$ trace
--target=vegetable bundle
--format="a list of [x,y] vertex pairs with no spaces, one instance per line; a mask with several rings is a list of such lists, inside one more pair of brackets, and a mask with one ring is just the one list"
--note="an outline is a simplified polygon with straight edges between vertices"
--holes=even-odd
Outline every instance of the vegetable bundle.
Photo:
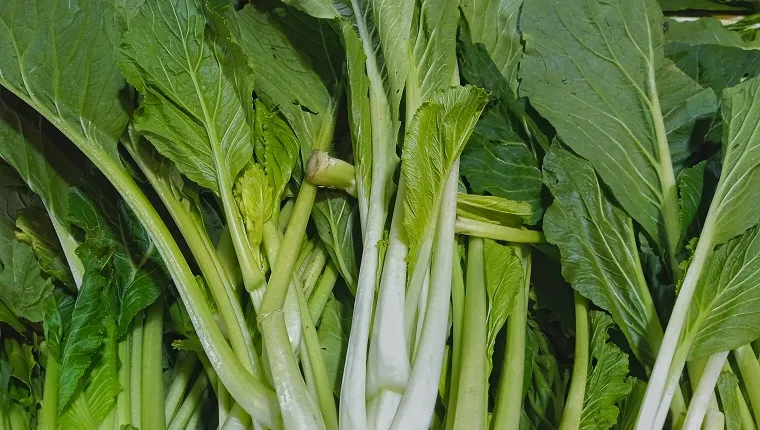
[[754,2],[695,0],[263,0],[249,3],[226,0],[4,0],[0,10],[0,429],[249,429],[498,429],[753,429],[760,425],[760,57]]

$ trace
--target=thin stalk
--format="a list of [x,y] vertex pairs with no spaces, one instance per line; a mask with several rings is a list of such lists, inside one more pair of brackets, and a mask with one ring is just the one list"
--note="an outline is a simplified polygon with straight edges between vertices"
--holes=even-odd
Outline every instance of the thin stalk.
[[203,396],[198,406],[193,412],[189,419],[185,428],[187,430],[193,430],[201,428],[202,422],[201,423],[202,415],[202,405],[207,401],[208,397],[208,391],[206,391]]
[[423,281],[421,290],[419,296],[419,305],[416,310],[416,314],[411,318],[414,322],[412,336],[409,340],[410,344],[409,349],[413,362],[416,358],[417,350],[423,330],[428,303],[428,297],[430,290],[430,284],[431,280],[430,275],[430,269],[428,268],[426,275]]
[[367,370],[367,400],[369,404],[369,417],[370,427],[380,430],[390,428],[408,379],[410,370],[409,356],[403,323],[405,319],[404,305],[407,270],[406,258],[408,253],[407,240],[403,224],[404,212],[403,208],[405,192],[404,181],[402,175],[394,206],[386,253],[383,264],[378,291],[378,296],[371,333]]
[[[256,377],[261,380],[260,364],[258,362],[258,356],[246,324],[244,316],[236,295],[235,289],[228,273],[234,273],[239,267],[233,262],[225,266],[225,262],[235,259],[234,255],[223,258],[217,253],[212,242],[206,233],[176,197],[169,185],[159,177],[157,171],[162,167],[151,164],[149,149],[138,143],[124,145],[128,150],[169,211],[192,253],[215,300],[219,312],[226,327],[232,348],[244,367]],[[231,241],[228,231],[221,236]]]
[[116,408],[117,410],[116,427],[119,428],[124,425],[132,425],[131,407],[132,405],[130,382],[131,384],[131,371],[132,367],[131,362],[133,358],[131,349],[132,339],[131,334],[127,334],[118,344],[118,353],[120,365],[119,370],[119,380],[122,390],[118,395]]
[[452,361],[451,380],[449,396],[446,403],[445,430],[453,430],[458,400],[458,396],[462,356],[465,292],[464,277],[461,265],[461,258],[458,252],[454,252],[452,282]]
[[290,198],[285,203],[280,210],[279,218],[277,221],[280,232],[284,233],[286,229],[293,211],[295,204],[294,199]]
[[310,297],[319,278],[325,267],[327,260],[327,252],[323,244],[320,242],[317,248],[312,253],[312,258],[299,275],[302,283],[302,289],[306,297]]
[[142,405],[141,428],[147,429],[156,428],[161,428],[165,427],[164,400],[165,401],[162,363],[163,359],[163,297],[159,299],[149,307],[146,313],[143,334],[142,363]]
[[693,339],[687,335],[681,341],[681,343],[676,350],[671,367],[668,373],[661,401],[657,408],[657,413],[654,418],[654,426],[661,429],[664,425],[667,417],[669,406],[674,395],[680,388],[679,383]]
[[438,378],[441,372],[444,350],[447,334],[452,272],[451,267],[454,251],[454,227],[456,212],[456,201],[459,173],[459,159],[453,163],[443,190],[435,235],[434,252],[435,258],[432,260],[430,290],[421,338],[415,356],[409,380],[393,424],[395,428],[427,428],[432,420],[437,393]]
[[[458,377],[459,381],[455,423],[456,428],[469,428],[486,429],[488,408],[487,347],[487,305],[484,254],[484,244],[481,238],[474,237],[469,240],[468,248],[464,324],[466,328],[461,347],[463,351],[461,362],[461,373]],[[505,360],[510,357],[508,351]]]
[[725,352],[717,353],[710,356],[701,375],[697,389],[692,397],[683,426],[683,430],[699,430],[704,419],[708,404],[713,394],[715,386],[729,352]]
[[[695,360],[687,361],[686,367],[689,377],[692,390],[695,393],[698,389],[701,378],[708,360],[708,357]],[[711,395],[706,407],[705,426],[707,425],[708,421],[715,421],[711,417],[716,417],[720,410],[717,398],[714,392]],[[674,428],[678,428],[682,427],[686,416],[686,411],[683,411],[682,419],[674,419],[672,423]],[[672,407],[672,402],[671,405],[671,414],[673,414]]]
[[577,292],[574,292],[575,310],[575,336],[576,334],[574,361],[571,381],[564,412],[559,426],[560,430],[571,430],[579,428],[583,406],[588,371],[590,343],[589,338],[588,303],[586,299]]
[[175,365],[176,373],[172,379],[170,387],[166,396],[165,407],[165,421],[167,426],[171,422],[180,406],[189,382],[195,371],[198,360],[195,353],[189,352]]
[[319,280],[309,301],[309,312],[314,317],[317,322],[322,314],[324,308],[331,295],[339,275],[338,270],[332,261],[329,260],[322,275]]
[[[231,399],[229,394],[224,386],[221,382],[217,381],[214,385],[217,398],[217,403],[218,419],[220,423],[225,423],[230,413],[231,407]],[[250,417],[243,412],[246,417],[248,422],[250,422]]]
[[138,312],[133,321],[133,327],[131,333],[131,359],[129,363],[131,368],[130,375],[130,379],[131,419],[132,424],[141,423],[141,417],[142,405],[141,401],[142,395],[142,361],[143,339],[144,317],[144,312]]
[[[209,380],[207,375],[205,372],[201,372],[194,382],[192,387],[187,396],[184,400],[175,417],[168,426],[168,430],[175,430],[186,429],[189,421],[193,413],[199,405],[209,385]],[[159,428],[157,427],[144,427],[147,428]]]
[[457,217],[456,226],[456,232],[460,234],[516,243],[545,243],[545,238],[542,232],[526,229],[509,227],[471,219],[463,217]]
[[529,247],[523,247],[522,251],[523,267],[523,284],[520,292],[515,299],[514,310],[509,318],[507,328],[507,342],[501,377],[499,384],[499,391],[495,413],[494,429],[506,428],[519,428],[521,410],[523,403],[523,388],[525,357],[525,343],[527,327],[528,299],[532,269],[531,251]]
[[245,430],[249,428],[251,421],[250,416],[238,405],[236,404],[230,409],[229,413],[223,423],[220,427],[223,430]]
[[760,363],[755,355],[751,345],[744,345],[733,351],[741,376],[743,382],[749,398],[755,417],[760,417]]
[[58,389],[60,373],[60,365],[51,352],[48,352],[45,373],[44,386],[42,404],[39,414],[38,421],[38,430],[53,430],[57,429],[58,407]]

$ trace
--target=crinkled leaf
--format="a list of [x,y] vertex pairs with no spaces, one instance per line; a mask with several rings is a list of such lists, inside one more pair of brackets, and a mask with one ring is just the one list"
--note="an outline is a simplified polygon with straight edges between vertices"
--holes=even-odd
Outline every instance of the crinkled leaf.
[[615,427],[620,430],[634,430],[638,416],[638,413],[646,391],[646,382],[632,377],[628,379],[631,381],[631,391],[625,399],[620,403],[620,412],[618,421]]
[[340,394],[340,383],[343,372],[343,368],[350,330],[352,308],[349,302],[338,299],[332,295],[327,302],[319,321],[317,332],[321,347],[323,357],[333,391],[338,397]]
[[689,312],[686,333],[695,338],[691,348],[689,359],[704,357],[714,353],[734,349],[760,337],[760,314],[757,310],[760,302],[760,228],[754,227],[714,249],[700,278]]
[[451,87],[438,92],[418,110],[407,132],[402,155],[402,171],[407,189],[404,202],[404,223],[409,239],[409,247],[410,261],[414,261],[425,238],[429,235],[437,217],[441,196],[451,168],[457,160],[470,136],[487,99],[486,91],[470,86],[465,87]]
[[512,246],[503,245],[491,240],[484,239],[484,259],[486,288],[488,300],[487,323],[487,353],[489,374],[493,364],[493,355],[496,338],[515,306],[515,300],[523,285],[523,275],[522,258],[519,249]]
[[331,259],[340,272],[350,291],[355,294],[358,274],[354,236],[354,229],[357,212],[357,207],[348,196],[342,193],[324,189],[317,198],[312,211],[312,215],[317,231],[329,254]]
[[142,93],[143,97],[134,120],[136,130],[145,135],[163,155],[175,162],[181,172],[197,183],[218,193],[221,184],[230,184],[250,159],[252,152],[252,128],[251,94],[254,81],[241,54],[231,47],[223,45],[208,29],[200,0],[182,1],[147,0],[140,8],[140,13],[132,19],[123,39],[120,62],[122,70],[128,81]]
[[631,393],[631,383],[628,378],[628,356],[612,343],[608,342],[609,336],[608,332],[614,325],[612,319],[607,313],[593,310],[590,314],[591,334],[591,357],[590,370],[588,376],[580,425],[579,429],[590,430],[607,429],[611,427],[618,421],[620,403]]
[[651,366],[663,332],[657,319],[657,314],[640,265],[632,219],[607,199],[590,163],[555,144],[544,159],[544,181],[556,199],[544,216],[544,231],[549,242],[559,247],[562,259],[562,274],[573,288],[598,306],[610,312],[628,341],[632,351],[645,366]]
[[510,226],[518,226],[529,219],[532,219],[534,215],[532,208],[528,203],[520,201],[516,201],[494,196],[487,196],[462,193],[458,193],[457,200],[457,216]]
[[[274,206],[272,188],[267,175],[259,164],[251,164],[244,171],[235,184],[235,197],[245,224],[248,242],[256,255],[260,248],[263,238],[264,223],[272,217]],[[264,264],[259,260],[260,266]]]
[[521,95],[527,96],[538,112],[552,123],[562,141],[591,163],[622,206],[657,242],[661,248],[672,254],[680,238],[678,232],[677,194],[666,133],[687,119],[693,118],[708,102],[715,103],[712,92],[700,87],[663,57],[662,14],[655,0],[601,2],[542,0],[524,4],[521,22],[526,48],[521,64]]

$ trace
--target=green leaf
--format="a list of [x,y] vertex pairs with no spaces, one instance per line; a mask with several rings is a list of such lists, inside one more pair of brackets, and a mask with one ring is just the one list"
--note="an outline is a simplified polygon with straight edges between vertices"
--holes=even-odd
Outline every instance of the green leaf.
[[324,244],[333,262],[340,272],[350,291],[355,294],[356,290],[358,273],[354,236],[354,230],[357,208],[346,194],[328,190],[324,190],[318,196],[312,211],[312,216],[320,238]]
[[470,86],[465,87],[451,87],[438,92],[418,110],[407,132],[402,155],[402,171],[407,189],[404,202],[404,223],[409,239],[409,261],[415,261],[420,248],[428,236],[432,234],[431,226],[435,225],[443,189],[453,165],[457,160],[470,136],[487,99],[486,91]]
[[148,0],[140,7],[140,14],[132,19],[123,39],[120,62],[122,70],[128,81],[142,93],[143,97],[134,120],[135,129],[148,138],[161,154],[174,161],[181,172],[197,183],[218,193],[229,185],[250,159],[252,152],[252,118],[250,94],[253,88],[253,79],[241,55],[233,49],[221,45],[219,40],[208,31],[200,0],[187,1],[168,1]]
[[708,259],[707,266],[698,283],[696,292],[689,311],[686,333],[693,338],[693,344],[690,350],[690,360],[737,348],[752,341],[760,336],[760,315],[757,311],[757,303],[760,303],[760,241],[760,228],[754,227],[742,234],[715,248]]
[[[23,211],[16,221],[17,232],[16,236],[20,242],[27,244],[32,248],[43,272],[71,288],[75,285],[74,281],[54,227],[51,223],[48,213],[39,208],[29,207]],[[65,196],[61,200],[66,200]]]
[[31,207],[43,207],[43,204],[37,195],[32,192],[24,183],[15,170],[0,160],[0,183],[5,184],[0,187],[0,228],[4,227],[14,229],[17,219],[24,209]]
[[590,314],[591,330],[591,352],[592,362],[587,381],[583,409],[581,418],[580,429],[588,430],[607,429],[617,423],[620,403],[631,393],[631,383],[628,379],[628,356],[609,340],[609,331],[614,325],[612,319],[608,314],[593,310]]
[[10,310],[15,316],[26,319],[32,322],[41,322],[44,317],[44,302],[54,288],[50,279],[44,279],[42,271],[31,247],[13,238],[7,237],[0,231],[0,299]]
[[618,421],[615,427],[620,430],[634,430],[640,407],[646,391],[646,383],[642,380],[631,377],[629,379],[631,382],[631,391],[627,397],[620,403],[620,412]]
[[264,104],[256,99],[255,104],[254,145],[257,161],[265,167],[267,175],[272,185],[274,201],[279,202],[292,175],[298,178],[302,177],[299,155],[299,145],[294,134],[285,121],[275,114],[269,111]]
[[246,227],[246,231],[248,242],[258,259],[258,263],[263,274],[264,267],[260,250],[263,238],[264,223],[272,217],[274,204],[273,199],[273,192],[267,175],[259,164],[250,164],[239,177],[235,185],[235,197]]
[[334,393],[339,396],[347,346],[350,329],[352,309],[351,304],[346,301],[338,299],[331,295],[325,306],[318,325],[317,332],[325,364]]
[[488,300],[487,323],[487,353],[489,374],[493,364],[493,355],[496,338],[510,314],[514,311],[515,299],[520,292],[523,284],[523,276],[522,257],[518,248],[512,246],[502,245],[493,240],[484,239],[484,255],[486,288]]
[[117,141],[128,121],[127,105],[121,97],[126,83],[116,63],[115,50],[120,38],[118,27],[113,24],[114,11],[108,2],[96,0],[78,0],[53,3],[43,0],[28,1],[9,0],[0,11],[0,20],[3,24],[0,34],[0,83],[33,107],[62,131],[89,155],[96,153],[108,158],[110,163],[118,163]]
[[521,39],[518,29],[519,14],[524,0],[500,0],[496,1],[480,0],[463,0],[460,5],[464,17],[468,24],[469,35],[472,43],[482,45],[505,80],[509,88],[516,93],[518,86],[518,67],[522,51]]
[[717,383],[717,390],[720,398],[721,408],[725,418],[725,428],[728,430],[738,430],[742,428],[741,415],[739,401],[737,394],[742,392],[739,389],[738,380],[736,376],[729,372],[725,371],[720,374]]
[[0,300],[0,323],[4,323],[9,325],[12,328],[18,333],[22,335],[25,331],[24,325],[18,319],[10,309]]
[[659,0],[659,4],[661,5],[663,11],[677,11],[692,10],[715,11],[737,11],[745,9],[743,3],[731,0],[723,1],[725,0]]
[[533,209],[527,202],[509,200],[500,197],[479,195],[462,193],[458,193],[457,200],[457,216],[510,226],[518,226],[530,219],[534,217]]
[[673,259],[680,240],[676,186],[666,132],[678,128],[669,121],[682,125],[683,120],[694,117],[693,105],[699,107],[713,100],[711,91],[702,89],[663,57],[662,14],[655,0],[600,2],[542,0],[525,3],[520,24],[526,44],[525,54],[521,63],[521,95],[527,96],[538,112],[552,123],[562,141],[591,163],[622,206]]
[[74,298],[57,289],[47,300],[45,304],[45,318],[43,326],[46,341],[49,353],[60,363],[62,353],[61,346],[63,342],[64,329],[70,322],[75,302]]
[[544,159],[544,181],[556,199],[544,216],[544,231],[548,241],[560,248],[562,260],[562,274],[574,289],[600,307],[610,312],[625,336],[633,352],[645,366],[652,366],[662,335],[662,329],[657,318],[657,314],[640,265],[632,219],[607,199],[590,163],[555,144]]
[[529,224],[535,224],[540,219],[542,208],[540,200],[541,186],[541,175],[535,155],[519,136],[510,129],[505,113],[490,110],[485,113],[477,124],[465,150],[463,151],[460,170],[475,193],[488,192],[495,196],[528,203],[532,213],[525,221]]
[[697,214],[702,198],[702,194],[706,162],[703,161],[692,167],[685,169],[678,178],[680,217],[682,232],[686,232]]

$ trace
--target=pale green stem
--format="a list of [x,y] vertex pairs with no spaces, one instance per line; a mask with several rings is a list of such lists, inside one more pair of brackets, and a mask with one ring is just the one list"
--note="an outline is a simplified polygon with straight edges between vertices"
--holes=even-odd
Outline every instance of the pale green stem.
[[163,360],[163,297],[159,299],[149,307],[146,313],[143,331],[142,368],[141,427],[145,429],[160,428],[165,427],[164,401],[165,402],[162,364]]
[[753,412],[755,417],[760,417],[760,363],[755,355],[751,345],[744,345],[733,351],[734,356],[738,365],[742,380],[748,395]]
[[130,383],[129,385],[131,393],[130,397],[131,403],[131,420],[133,424],[141,423],[141,413],[142,405],[141,401],[142,395],[142,360],[143,342],[144,320],[144,312],[138,312],[133,321],[133,326],[131,334],[131,359],[129,363],[131,368],[130,375]]
[[320,186],[324,186],[344,190],[355,198],[357,195],[357,191],[355,171],[354,166],[347,162],[330,156],[326,151],[320,151],[314,150],[312,153],[307,164],[307,180],[313,184]]
[[[205,371],[200,373],[194,382],[192,387],[172,421],[168,426],[168,430],[177,430],[186,429],[189,421],[193,413],[199,405],[209,385],[209,380]],[[158,428],[156,427],[144,427],[147,428]]]
[[545,238],[542,232],[520,228],[509,227],[471,219],[462,217],[458,217],[456,223],[456,233],[460,234],[516,243],[545,243]]
[[197,358],[196,354],[192,352],[187,352],[175,366],[176,373],[172,379],[166,398],[165,405],[165,421],[167,425],[171,422],[181,404],[184,395],[191,378],[196,370]]
[[332,261],[329,260],[322,275],[319,280],[309,301],[309,313],[318,321],[322,313],[325,306],[328,301],[339,276],[338,270]]
[[[56,358],[51,352],[48,352],[45,370],[45,374],[42,405],[39,413],[38,422],[38,430],[53,430],[57,429],[58,408],[58,392],[60,372],[60,366]],[[0,413],[1,418],[3,413]]]
[[455,251],[453,261],[452,288],[452,355],[452,360],[451,381],[445,419],[445,426],[446,430],[453,430],[457,408],[462,356],[464,314],[465,300],[465,292],[464,277],[461,265],[461,256]]
[[573,370],[565,408],[559,427],[560,430],[574,430],[579,428],[585,395],[585,391],[588,371],[590,346],[589,337],[588,306],[587,300],[581,296],[578,292],[574,292],[575,308],[575,333],[576,337]]
[[[699,430],[705,417],[716,384],[729,352],[729,351],[713,354],[707,361],[701,376],[697,387],[691,400],[683,426],[683,430]],[[720,412],[716,409],[711,414],[713,418],[717,417]]]

